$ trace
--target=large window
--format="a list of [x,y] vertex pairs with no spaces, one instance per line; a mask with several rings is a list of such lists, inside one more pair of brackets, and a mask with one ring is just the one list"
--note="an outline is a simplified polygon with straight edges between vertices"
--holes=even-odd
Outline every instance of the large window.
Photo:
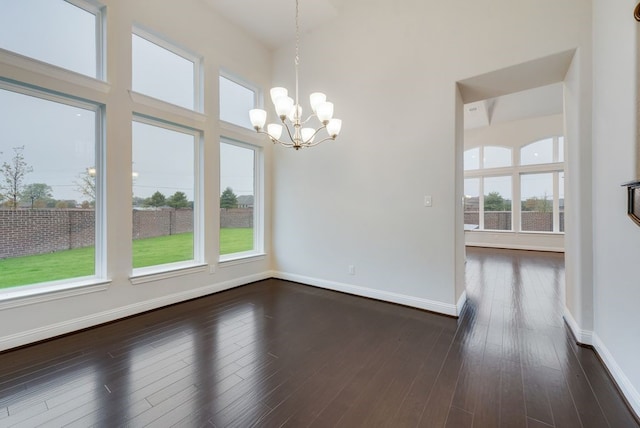
[[37,283],[101,276],[102,263],[99,248],[95,243],[102,240],[99,226],[102,174],[101,159],[97,156],[101,132],[101,111],[99,106],[0,82],[0,131],[2,135],[0,144],[0,289]]
[[200,251],[198,243],[198,219],[197,212],[198,196],[198,177],[199,135],[186,129],[168,125],[142,118],[137,118],[133,123],[132,159],[133,235],[133,265],[134,269],[185,262],[192,262],[200,258]]
[[220,106],[220,120],[250,129],[253,129],[249,117],[248,113],[250,109],[256,108],[256,91],[225,76],[219,76],[219,82],[220,96],[219,100]]
[[0,4],[0,48],[10,51],[96,78],[102,78],[102,15],[100,9],[91,3],[77,0],[72,3],[61,0],[2,0]]
[[132,36],[132,89],[137,92],[173,104],[192,110],[200,110],[200,61],[196,56],[182,50],[155,36],[140,29],[134,29]]
[[261,162],[260,152],[257,147],[226,140],[220,143],[220,250],[221,260],[262,252],[262,239],[259,214],[260,210],[259,173]]
[[[532,142],[515,150],[498,146],[483,146],[471,148],[465,151],[464,160],[465,180],[464,221],[468,229],[490,230],[534,232],[564,232],[564,137],[554,136]],[[515,196],[516,203],[512,204]]]

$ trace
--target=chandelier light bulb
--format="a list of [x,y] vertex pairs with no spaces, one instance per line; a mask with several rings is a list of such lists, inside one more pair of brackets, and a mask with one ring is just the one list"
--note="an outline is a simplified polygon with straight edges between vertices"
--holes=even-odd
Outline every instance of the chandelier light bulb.
[[323,93],[319,92],[315,92],[310,95],[310,104],[311,108],[314,113],[317,113],[317,107],[321,104],[325,102],[326,102],[326,95]]
[[316,113],[319,120],[325,125],[332,119],[334,107],[333,103],[329,102],[323,102],[317,106],[317,110]]
[[275,102],[275,107],[277,115],[283,120],[290,113],[293,108],[294,104],[294,100],[290,97],[278,97]]
[[327,132],[331,138],[335,139],[338,135],[340,133],[342,122],[340,119],[332,118],[327,125]]
[[270,93],[271,99],[273,104],[276,105],[276,100],[281,97],[287,97],[288,95],[288,91],[286,88],[282,87],[275,87],[271,88]]
[[253,109],[249,112],[251,124],[254,128],[258,130],[262,129],[266,123],[267,113],[265,110],[259,109]]
[[279,140],[282,134],[283,128],[283,126],[279,124],[269,124],[267,127],[267,132],[269,136],[272,140]]

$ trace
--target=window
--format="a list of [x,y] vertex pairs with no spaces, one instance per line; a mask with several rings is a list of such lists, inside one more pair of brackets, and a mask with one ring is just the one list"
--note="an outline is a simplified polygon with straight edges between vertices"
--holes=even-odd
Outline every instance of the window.
[[198,245],[198,223],[197,206],[198,172],[194,166],[198,164],[199,150],[199,134],[176,126],[164,124],[145,118],[137,117],[133,123],[132,159],[133,231],[133,269],[165,265],[197,261],[200,257],[201,252]]
[[554,138],[548,138],[541,140],[529,144],[521,148],[520,153],[520,165],[530,165],[551,163],[554,162]]
[[512,150],[506,147],[492,146],[484,146],[483,149],[483,161],[482,168],[488,168],[507,167],[512,165]]
[[0,15],[0,48],[7,50],[99,79],[103,78],[102,67],[102,18],[100,9],[87,2],[76,0],[72,3],[61,0],[3,0]]
[[220,105],[220,119],[227,122],[253,130],[248,114],[249,110],[256,107],[256,91],[223,76],[219,76],[219,85],[220,95],[219,99]]
[[255,254],[262,251],[262,239],[260,223],[260,208],[259,175],[258,171],[261,165],[261,153],[257,147],[226,140],[220,143],[220,250],[221,260],[229,259],[231,255],[238,256]]
[[484,211],[484,229],[495,230],[512,230],[512,180],[511,176],[501,176],[499,177],[484,177],[483,181],[484,187],[483,201]]
[[521,230],[526,231],[554,231],[553,216],[554,198],[553,173],[537,173],[535,174],[525,174],[521,175]]
[[154,36],[139,29],[135,29],[132,35],[132,89],[139,93],[153,97],[166,102],[192,110],[200,110],[200,71],[200,60],[194,56]]
[[464,151],[464,170],[474,170],[480,168],[480,148],[472,148]]
[[38,283],[101,276],[102,262],[100,245],[102,241],[100,211],[102,171],[99,153],[102,114],[100,108],[96,105],[24,88],[19,86],[0,83],[0,128],[2,135],[0,142],[0,273],[0,289]]

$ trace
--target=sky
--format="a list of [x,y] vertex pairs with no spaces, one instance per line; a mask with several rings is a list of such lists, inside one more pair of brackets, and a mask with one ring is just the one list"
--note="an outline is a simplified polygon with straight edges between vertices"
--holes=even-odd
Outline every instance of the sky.
[[[0,90],[0,162],[10,162],[14,155],[14,147],[24,146],[24,158],[33,171],[26,176],[24,184],[44,183],[52,187],[54,199],[81,201],[85,199],[78,189],[79,176],[95,165],[96,112],[15,92],[6,87]],[[66,2],[58,0],[0,0],[0,48],[5,49],[96,78],[96,61],[95,16]],[[193,200],[195,139],[192,134],[134,122],[132,140],[134,196],[147,197],[157,190],[169,197],[178,190],[186,193],[189,199]],[[132,34],[132,90],[190,109],[194,108],[194,63],[138,36]],[[253,194],[253,163],[251,151],[221,144],[221,157],[225,164],[221,169],[221,189],[231,187],[237,195]],[[205,77],[219,79],[220,85],[222,119],[249,128],[248,111],[256,101],[254,92],[217,76]]]

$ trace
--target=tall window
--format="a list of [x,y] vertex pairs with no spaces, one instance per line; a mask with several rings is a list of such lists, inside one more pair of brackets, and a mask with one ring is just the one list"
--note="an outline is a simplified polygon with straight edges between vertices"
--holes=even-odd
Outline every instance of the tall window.
[[220,75],[219,79],[220,99],[219,97],[220,106],[220,120],[235,124],[249,129],[253,129],[249,118],[248,111],[256,107],[256,91],[229,78]]
[[260,152],[257,147],[225,140],[220,145],[220,250],[221,260],[244,255],[251,255],[262,251],[262,238],[260,224],[260,214],[259,169],[261,165]]
[[2,0],[0,8],[0,48],[7,50],[99,79],[102,78],[102,18],[101,9],[88,2],[77,0],[72,3],[61,0]]
[[0,83],[0,178],[0,289],[37,283],[101,276],[101,252],[96,250],[96,242],[102,242],[96,208],[101,206],[101,160],[97,155],[100,142],[101,112],[99,106],[12,85]]
[[137,117],[133,124],[132,158],[133,232],[133,269],[184,262],[191,262],[199,258],[200,250],[196,243],[198,219],[196,207],[198,203],[197,190],[199,143],[199,135],[189,130]]
[[132,89],[137,92],[176,105],[192,110],[200,110],[200,70],[200,60],[194,55],[180,49],[159,38],[139,29],[134,29],[132,36]]
[[526,165],[545,164],[554,162],[554,138],[547,138],[529,144],[521,148],[520,152],[521,156],[520,163],[522,165]]
[[512,230],[512,183],[511,176],[502,176],[498,177],[484,177],[484,229],[495,230]]

